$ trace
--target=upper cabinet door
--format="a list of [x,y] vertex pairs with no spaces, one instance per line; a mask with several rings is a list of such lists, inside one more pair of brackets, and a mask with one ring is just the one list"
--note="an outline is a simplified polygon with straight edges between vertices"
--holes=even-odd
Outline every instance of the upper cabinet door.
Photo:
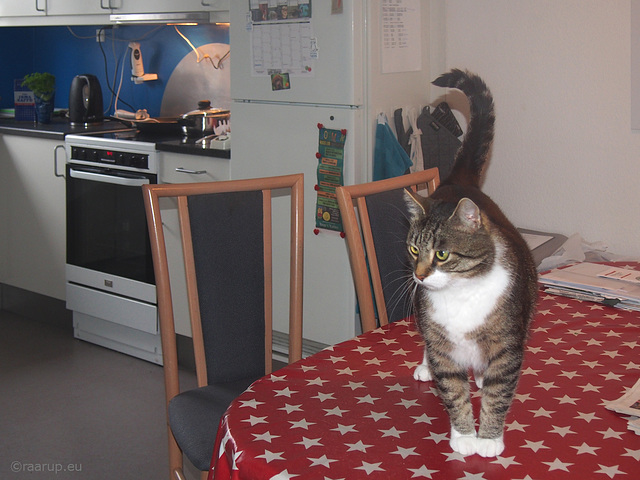
[[82,15],[109,14],[111,10],[110,2],[115,0],[46,0],[47,8],[47,15]]
[[0,17],[29,16],[46,15],[47,7],[47,0],[24,0],[20,1],[4,1],[0,2]]
[[179,1],[173,0],[102,0],[105,2],[110,2],[113,13],[161,13],[178,12],[201,11],[212,11],[229,10],[229,0],[183,0]]
[[111,10],[110,2],[119,1],[121,0],[23,0],[19,1],[0,1],[0,17],[11,17],[22,16],[26,17],[52,15],[58,15],[109,14]]
[[67,15],[90,15],[116,13],[162,13],[200,11],[229,11],[230,0],[100,0],[21,0],[17,1],[1,0],[0,5],[0,17],[21,17]]

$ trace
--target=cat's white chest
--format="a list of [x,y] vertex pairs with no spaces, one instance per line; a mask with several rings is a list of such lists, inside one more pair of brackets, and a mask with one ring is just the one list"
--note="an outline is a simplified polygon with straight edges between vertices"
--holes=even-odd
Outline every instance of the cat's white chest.
[[458,363],[476,367],[482,362],[480,350],[474,341],[467,339],[466,335],[484,324],[488,317],[494,309],[499,298],[503,295],[509,284],[510,279],[507,269],[497,264],[488,274],[470,279],[462,279],[441,290],[424,292],[429,296],[432,308],[431,319],[446,328],[449,339],[454,344],[454,351],[450,353]]

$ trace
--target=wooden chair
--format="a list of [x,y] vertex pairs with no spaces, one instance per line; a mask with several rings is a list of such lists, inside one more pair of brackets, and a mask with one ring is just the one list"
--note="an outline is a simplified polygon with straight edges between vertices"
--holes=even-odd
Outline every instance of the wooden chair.
[[438,168],[426,170],[393,178],[356,185],[337,187],[337,196],[348,247],[349,257],[359,305],[362,328],[364,332],[372,330],[379,326],[404,318],[411,313],[408,282],[410,273],[407,258],[405,242],[408,231],[408,215],[404,197],[404,188],[411,188],[429,196],[440,184]]
[[[155,271],[163,353],[169,445],[170,479],[182,479],[183,453],[202,473],[202,478],[206,478],[219,422],[229,403],[257,379],[272,372],[272,191],[279,190],[274,196],[291,195],[289,290],[289,362],[295,362],[302,357],[303,231],[303,174],[276,177],[203,183],[146,185],[143,189]],[[167,240],[177,229],[181,240],[198,388],[181,392],[176,348],[175,315],[168,259]],[[165,197],[173,198],[173,206],[177,200],[179,226],[171,227],[167,221]]]

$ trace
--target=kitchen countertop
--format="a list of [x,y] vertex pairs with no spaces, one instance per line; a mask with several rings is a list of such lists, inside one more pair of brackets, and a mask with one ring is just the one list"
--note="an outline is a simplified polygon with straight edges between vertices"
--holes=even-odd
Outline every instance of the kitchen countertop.
[[[63,141],[67,134],[77,134],[105,132],[130,129],[130,127],[116,120],[105,120],[102,124],[85,127],[81,126],[71,126],[67,118],[53,117],[51,124],[43,124],[21,121],[10,118],[0,118],[0,133],[26,136]],[[206,156],[230,159],[230,150],[220,150],[208,148],[204,148],[200,145],[195,143],[196,138],[187,138],[179,134],[165,133],[167,134],[142,134],[145,141],[153,140],[158,151]]]
[[111,131],[122,128],[123,130],[129,128],[120,122],[108,120],[101,124],[87,127],[81,126],[71,126],[67,119],[58,117],[54,117],[51,123],[47,124],[43,124],[25,121],[20,121],[10,118],[0,118],[0,133],[12,134],[64,141],[64,137],[68,134],[77,134],[106,131]]

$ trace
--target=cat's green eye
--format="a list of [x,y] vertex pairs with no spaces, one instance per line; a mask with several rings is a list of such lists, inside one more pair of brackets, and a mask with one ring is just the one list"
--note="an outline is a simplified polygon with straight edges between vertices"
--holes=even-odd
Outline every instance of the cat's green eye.
[[449,252],[445,250],[438,250],[440,251],[436,251],[435,255],[437,260],[442,261],[446,261],[449,257]]
[[410,253],[414,256],[418,256],[419,252],[419,249],[414,245],[410,245],[409,248]]

